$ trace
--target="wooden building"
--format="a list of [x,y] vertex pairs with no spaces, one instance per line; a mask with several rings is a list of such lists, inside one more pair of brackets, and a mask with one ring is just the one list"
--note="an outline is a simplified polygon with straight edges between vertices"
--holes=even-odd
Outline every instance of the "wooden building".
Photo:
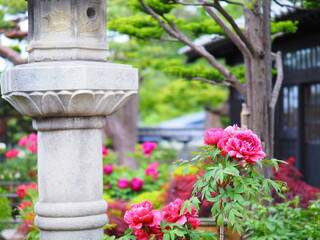
[[[307,11],[297,10],[283,14],[276,19],[279,20],[299,20],[298,31],[294,34],[289,34],[276,39],[273,43],[272,47],[274,51],[281,51],[283,55],[284,71],[284,80],[280,96],[277,103],[275,119],[275,157],[279,159],[286,159],[293,156],[297,159],[296,166],[302,173],[305,181],[313,186],[320,187],[320,11]],[[242,56],[235,46],[228,39],[219,39],[206,44],[203,46],[218,58],[224,58],[227,64],[232,65],[236,65],[242,63]],[[240,112],[243,99],[234,89],[230,89],[230,115],[231,123],[240,123]],[[188,57],[188,61],[191,62],[200,57],[191,51],[184,52]]]

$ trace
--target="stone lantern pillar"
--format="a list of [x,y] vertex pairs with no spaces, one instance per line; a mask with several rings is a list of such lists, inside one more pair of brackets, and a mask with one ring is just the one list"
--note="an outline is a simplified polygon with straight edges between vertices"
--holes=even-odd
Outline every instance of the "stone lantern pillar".
[[102,154],[101,145],[102,137],[101,130],[105,122],[105,116],[114,113],[132,95],[137,93],[138,83],[137,70],[127,65],[114,64],[105,62],[107,51],[105,21],[105,0],[28,0],[29,24],[29,44],[27,48],[29,55],[29,64],[16,66],[4,73],[2,79],[2,96],[9,102],[22,114],[33,117],[33,126],[38,132],[38,169],[39,201],[35,207],[36,215],[35,224],[41,229],[41,240],[97,240],[102,238],[103,232],[102,226],[107,222],[106,210],[107,206],[102,197]]

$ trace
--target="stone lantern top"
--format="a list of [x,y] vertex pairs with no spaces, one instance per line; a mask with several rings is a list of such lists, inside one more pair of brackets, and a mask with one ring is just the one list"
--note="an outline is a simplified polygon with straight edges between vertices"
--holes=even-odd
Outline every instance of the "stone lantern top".
[[101,61],[105,61],[108,47],[106,40],[106,33],[105,0],[28,0],[29,28],[29,44],[26,49],[29,53],[29,62],[50,61],[82,60]]

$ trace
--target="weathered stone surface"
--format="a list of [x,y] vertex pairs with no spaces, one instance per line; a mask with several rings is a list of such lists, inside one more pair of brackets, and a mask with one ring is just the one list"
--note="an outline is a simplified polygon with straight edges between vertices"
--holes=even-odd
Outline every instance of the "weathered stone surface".
[[125,65],[95,62],[79,61],[65,62],[35,63],[18,66],[7,71],[2,77],[2,91],[3,97],[15,107],[21,114],[33,117],[52,116],[99,116],[111,114],[120,108],[130,96],[137,93],[138,83],[137,69],[133,69],[131,66]]
[[68,60],[84,60],[105,61],[107,54],[108,46],[106,42],[106,32],[105,25],[106,21],[105,12],[106,8],[104,0],[43,0],[28,0],[29,26],[29,44],[27,48],[30,62]]
[[38,130],[38,169],[39,177],[38,181],[39,189],[39,201],[34,208],[37,214],[35,223],[41,230],[60,231],[80,231],[100,228],[107,223],[106,211],[107,207],[106,203],[102,199],[102,175],[101,128],[105,123],[105,117],[77,117],[75,118],[46,118],[35,120],[33,124],[35,129]]

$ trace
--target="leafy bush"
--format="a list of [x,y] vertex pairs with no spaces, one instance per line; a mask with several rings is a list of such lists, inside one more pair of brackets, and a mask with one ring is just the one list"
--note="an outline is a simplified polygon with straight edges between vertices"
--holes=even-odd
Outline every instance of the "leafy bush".
[[296,158],[290,158],[286,160],[287,164],[283,163],[279,163],[279,171],[274,171],[274,180],[279,180],[287,183],[287,187],[283,187],[283,191],[286,198],[284,198],[273,192],[273,196],[275,200],[275,203],[280,203],[284,201],[284,199],[291,201],[297,196],[300,198],[299,205],[300,207],[307,208],[310,200],[316,200],[320,195],[320,189],[313,187],[309,185],[305,182],[301,180],[302,175],[299,170],[294,167],[294,163],[296,162]]
[[253,209],[256,213],[247,220],[246,235],[246,239],[251,240],[283,240],[287,239],[294,240],[306,240],[304,239],[313,240],[320,239],[320,198],[316,201],[310,201],[310,205],[305,209],[297,206],[300,204],[298,196],[294,200],[269,206],[256,205]]
[[[10,202],[8,198],[0,195],[0,232],[4,229],[8,227],[10,223],[11,218],[12,220],[11,213],[11,209]],[[0,193],[1,195],[1,190]]]

